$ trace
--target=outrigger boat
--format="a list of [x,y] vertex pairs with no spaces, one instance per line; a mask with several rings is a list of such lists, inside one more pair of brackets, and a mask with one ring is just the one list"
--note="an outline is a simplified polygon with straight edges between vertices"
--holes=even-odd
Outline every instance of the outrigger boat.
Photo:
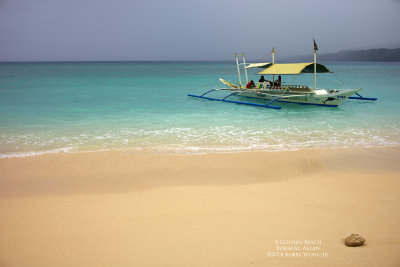
[[[264,107],[267,108],[281,109],[282,107],[270,105],[275,101],[311,105],[315,105],[331,107],[336,107],[343,103],[346,99],[367,100],[377,100],[377,98],[369,98],[361,96],[358,92],[363,88],[351,89],[325,89],[316,87],[316,73],[332,73],[328,68],[323,65],[316,62],[316,52],[318,49],[314,40],[314,62],[308,63],[297,63],[275,64],[274,55],[274,47],[272,50],[272,63],[256,63],[246,64],[245,57],[242,53],[243,63],[239,64],[238,56],[235,54],[239,82],[236,84],[229,82],[221,78],[219,80],[228,87],[209,90],[201,95],[197,95],[189,94],[188,96],[210,100]],[[311,88],[306,85],[282,84],[274,82],[274,75],[298,75],[304,73],[314,73],[314,87]],[[272,84],[267,82],[257,83],[251,88],[242,85],[240,67],[240,65],[244,66],[245,77],[247,85],[249,85],[247,70],[253,68],[263,68],[258,74],[263,75],[272,75]],[[262,104],[240,101],[228,100],[227,98],[234,95],[250,98],[262,99],[268,101],[266,104]],[[228,91],[230,94],[222,98],[215,98],[204,96],[215,91]]]

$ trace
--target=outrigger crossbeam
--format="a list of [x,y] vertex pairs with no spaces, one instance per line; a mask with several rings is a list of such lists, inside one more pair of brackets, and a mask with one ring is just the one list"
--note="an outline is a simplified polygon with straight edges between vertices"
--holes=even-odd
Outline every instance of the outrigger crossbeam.
[[378,99],[376,98],[370,98],[364,97],[357,93],[354,93],[359,96],[357,97],[349,97],[349,99],[362,100],[369,100],[374,101]]
[[216,98],[206,97],[205,95],[214,91],[220,91],[227,90],[232,91],[232,89],[230,88],[222,89],[214,89],[207,92],[201,95],[198,95],[188,94],[188,96],[198,98],[209,100],[225,102],[230,103],[247,105],[254,106],[262,107],[264,108],[281,109],[281,107],[277,106],[271,106],[270,104],[279,99],[281,98],[279,97],[274,99],[266,104],[260,104],[248,102],[239,101],[227,100],[226,99],[231,96],[237,94],[237,92],[234,92],[228,95],[221,99]]

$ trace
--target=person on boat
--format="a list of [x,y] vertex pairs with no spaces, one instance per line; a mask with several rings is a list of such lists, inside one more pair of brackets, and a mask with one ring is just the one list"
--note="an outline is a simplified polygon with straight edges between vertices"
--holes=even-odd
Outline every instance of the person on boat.
[[264,76],[261,76],[260,81],[259,79],[259,83],[266,83],[265,87],[266,86],[267,87],[272,86],[272,82],[268,80],[265,79]]
[[275,82],[275,86],[280,87],[281,87],[281,75],[279,75],[277,80]]
[[252,80],[247,83],[246,88],[254,88],[255,86],[254,81]]

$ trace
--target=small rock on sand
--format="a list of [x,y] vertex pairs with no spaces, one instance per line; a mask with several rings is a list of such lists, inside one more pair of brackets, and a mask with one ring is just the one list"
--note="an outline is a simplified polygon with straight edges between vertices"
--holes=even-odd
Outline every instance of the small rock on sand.
[[358,234],[352,234],[345,239],[345,244],[350,247],[360,246],[364,244],[365,240],[363,237]]

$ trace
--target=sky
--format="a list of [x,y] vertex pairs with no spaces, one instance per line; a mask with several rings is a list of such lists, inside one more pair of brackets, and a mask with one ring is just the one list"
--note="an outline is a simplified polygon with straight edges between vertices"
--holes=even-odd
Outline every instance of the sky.
[[84,0],[0,0],[0,61],[112,61],[127,60],[131,61],[153,60],[231,60],[236,52],[240,53],[245,52],[247,58],[257,60],[270,59],[271,47],[275,47],[277,59],[294,55],[313,54],[313,37],[319,46],[319,53],[330,53],[342,50],[353,50],[385,47],[390,48],[400,47],[400,0],[223,0]]

